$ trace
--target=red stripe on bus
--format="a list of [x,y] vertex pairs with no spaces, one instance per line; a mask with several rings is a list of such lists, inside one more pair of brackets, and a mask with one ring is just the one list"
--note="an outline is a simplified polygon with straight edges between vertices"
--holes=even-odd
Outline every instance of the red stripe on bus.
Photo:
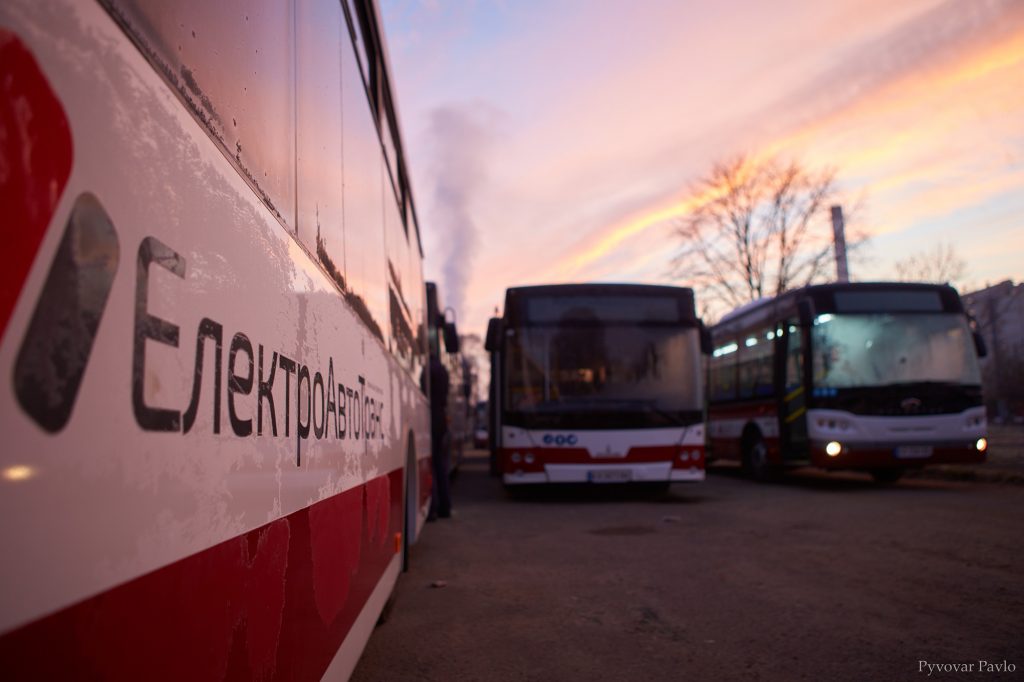
[[65,112],[33,56],[18,37],[8,30],[0,29],[0,208],[3,212],[4,267],[0,269],[0,339],[4,335],[12,312],[69,176],[72,162],[73,144]]
[[986,453],[978,451],[973,443],[961,446],[945,445],[934,446],[930,457],[918,459],[900,459],[895,455],[898,445],[887,446],[848,444],[840,455],[834,457],[826,454],[823,443],[812,444],[810,451],[811,464],[827,469],[863,469],[897,467],[918,468],[934,464],[985,463]]
[[[630,448],[624,456],[593,456],[586,448],[502,448],[499,453],[499,459],[503,464],[505,473],[520,470],[526,472],[537,472],[544,471],[544,464],[582,464],[603,465],[656,463],[670,461],[675,468],[703,467],[704,445],[662,445],[660,446],[638,446]],[[698,458],[680,462],[677,456],[683,452],[698,452]],[[533,462],[526,463],[524,456],[528,453],[533,454]],[[520,462],[512,462],[513,452],[520,454]]]
[[395,554],[394,533],[402,531],[402,470],[399,469],[59,611],[0,637],[0,666],[6,679],[211,680],[283,679],[298,680],[321,678]]

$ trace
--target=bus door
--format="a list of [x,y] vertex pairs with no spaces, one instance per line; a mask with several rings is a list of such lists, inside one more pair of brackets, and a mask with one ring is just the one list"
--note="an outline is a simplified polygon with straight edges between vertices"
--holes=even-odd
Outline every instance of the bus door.
[[776,331],[775,383],[778,406],[780,441],[784,462],[806,460],[809,455],[807,433],[807,396],[804,367],[805,350],[803,340],[803,330],[796,319],[782,320]]

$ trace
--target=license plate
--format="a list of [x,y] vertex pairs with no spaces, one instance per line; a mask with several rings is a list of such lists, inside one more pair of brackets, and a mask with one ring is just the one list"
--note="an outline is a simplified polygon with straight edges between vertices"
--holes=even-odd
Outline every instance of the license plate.
[[588,481],[592,483],[623,483],[632,481],[631,471],[627,469],[598,469],[588,471]]
[[919,459],[931,457],[933,453],[933,446],[927,446],[915,445],[913,446],[900,446],[896,448],[895,453],[896,458],[903,459]]

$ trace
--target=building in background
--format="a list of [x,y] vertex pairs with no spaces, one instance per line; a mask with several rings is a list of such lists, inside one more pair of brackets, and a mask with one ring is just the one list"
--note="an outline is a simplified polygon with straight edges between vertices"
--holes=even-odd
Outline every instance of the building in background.
[[964,305],[975,319],[988,347],[988,355],[980,361],[984,395],[989,417],[998,423],[1010,421],[1024,421],[1024,284],[1014,284],[1010,279],[997,284],[963,296]]

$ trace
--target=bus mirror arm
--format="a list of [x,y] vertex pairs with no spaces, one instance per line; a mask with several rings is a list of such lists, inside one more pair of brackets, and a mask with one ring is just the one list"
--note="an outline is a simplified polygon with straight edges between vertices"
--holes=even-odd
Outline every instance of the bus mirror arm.
[[981,333],[977,331],[973,331],[972,334],[977,356],[980,358],[985,358],[988,354],[987,349],[987,345]]
[[485,350],[492,353],[497,352],[499,347],[501,332],[501,318],[494,317],[489,320],[485,341]]
[[984,358],[988,355],[987,346],[983,336],[980,331],[980,326],[975,317],[965,310],[967,316],[968,326],[972,334],[977,357]]
[[699,323],[699,328],[700,350],[703,355],[710,355],[712,352],[712,341],[709,328],[701,320]]

